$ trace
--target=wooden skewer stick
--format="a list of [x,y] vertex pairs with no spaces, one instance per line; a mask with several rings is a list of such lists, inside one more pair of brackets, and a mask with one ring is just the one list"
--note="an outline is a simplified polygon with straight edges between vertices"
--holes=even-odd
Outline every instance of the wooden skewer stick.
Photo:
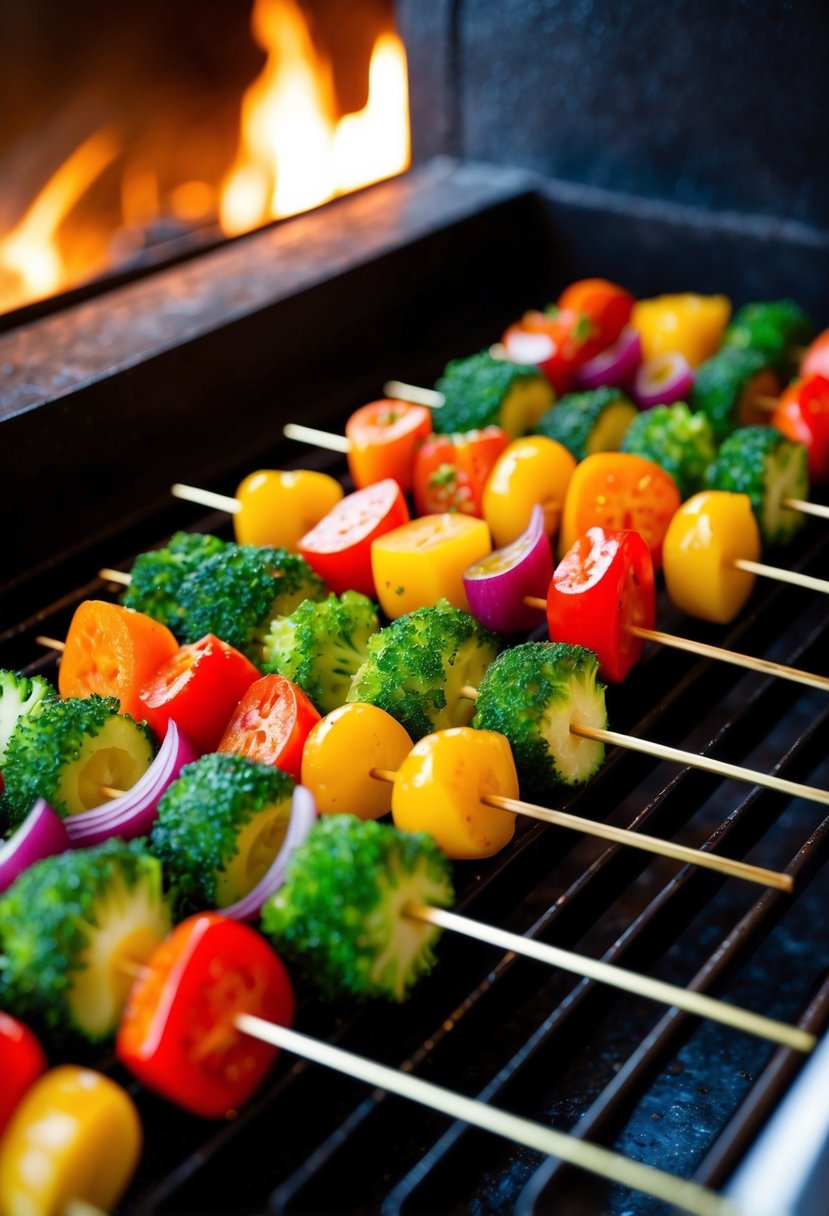
[[65,650],[65,642],[44,635],[40,635],[35,638],[36,643],[48,649],[52,649],[61,652]]
[[283,426],[283,433],[286,438],[343,454],[348,454],[351,449],[351,442],[346,436],[309,427],[301,424],[288,423]]
[[783,500],[783,505],[791,509],[800,511],[802,513],[825,519],[829,519],[829,506],[822,504],[813,503],[807,500],[789,498]]
[[[719,776],[740,780],[753,785],[760,785],[793,797],[798,797],[829,806],[829,790],[824,790],[712,758],[707,756],[602,728],[571,722],[570,731],[577,736],[595,741],[618,746],[666,760],[701,769]],[[475,701],[478,696],[478,690],[471,686],[463,686],[460,691],[462,696]]]
[[176,483],[171,486],[171,494],[180,499],[232,514],[238,514],[243,507],[236,498],[182,483]]
[[[764,674],[771,675],[816,688],[822,691],[829,691],[829,677],[809,673],[766,659],[748,655],[694,640],[630,624],[627,628],[634,636],[679,650],[722,661]],[[526,596],[523,601],[526,606],[542,611],[546,611],[546,601],[540,597]]]
[[125,586],[129,586],[132,581],[132,576],[128,573],[111,568],[104,568],[99,571],[99,578],[103,581],[113,582]]
[[[479,801],[489,807],[510,812],[618,844],[625,845],[687,864],[692,864],[747,881],[790,893],[794,886],[791,875],[757,866],[639,832],[621,828],[562,811],[495,794],[482,794]],[[395,781],[397,775],[394,771],[372,768],[369,773],[373,778],[391,783]]]
[[692,1216],[740,1216],[739,1210],[733,1202],[700,1185],[631,1159],[614,1151],[548,1127],[490,1105],[478,1099],[467,1097],[407,1072],[397,1070],[287,1028],[244,1013],[236,1016],[235,1025],[241,1032],[378,1088],[505,1138],[532,1150],[553,1156],[606,1180],[650,1195]]
[[733,561],[734,567],[745,572],[774,579],[824,594],[829,594],[829,581],[813,577],[799,572],[789,571],[783,568],[773,567],[746,559],[736,557]]
[[410,384],[396,380],[389,380],[383,386],[383,392],[386,397],[424,406],[428,408],[442,408],[445,403],[444,395],[436,390]]

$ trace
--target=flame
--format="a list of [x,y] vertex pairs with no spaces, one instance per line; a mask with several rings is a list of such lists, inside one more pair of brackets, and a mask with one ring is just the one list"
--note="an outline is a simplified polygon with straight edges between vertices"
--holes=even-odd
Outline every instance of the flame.
[[316,51],[296,0],[256,0],[251,24],[255,39],[269,54],[264,69],[245,96],[242,109],[241,136],[236,163],[222,186],[220,220],[224,233],[232,236],[259,224],[316,206],[340,194],[403,171],[410,159],[406,62],[403,45],[394,34],[384,34],[377,40],[369,67],[369,98],[363,110],[336,121],[330,63]]
[[[89,135],[50,178],[11,231],[0,235],[0,312],[49,295],[102,271],[113,261],[138,256],[157,220],[173,217],[188,226],[218,222],[227,237],[319,205],[333,197],[403,171],[410,160],[406,58],[401,41],[391,33],[378,37],[371,57],[367,105],[360,111],[338,118],[331,63],[315,46],[297,0],[255,0],[251,21],[252,36],[267,53],[266,65],[243,97],[235,163],[222,181],[167,180],[144,149],[139,160],[107,128]],[[101,215],[94,209],[101,191],[86,197],[107,168],[121,158],[119,187]]]
[[64,283],[64,261],[57,242],[57,236],[60,225],[78,201],[119,154],[120,148],[111,131],[103,130],[90,135],[55,172],[31,204],[17,225],[0,243],[0,300],[9,308],[33,299],[40,299],[57,291]]

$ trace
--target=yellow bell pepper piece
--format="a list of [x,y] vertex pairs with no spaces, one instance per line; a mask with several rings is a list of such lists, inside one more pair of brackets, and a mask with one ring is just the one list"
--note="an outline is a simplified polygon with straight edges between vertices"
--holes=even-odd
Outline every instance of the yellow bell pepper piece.
[[477,859],[491,856],[507,845],[514,833],[515,815],[511,812],[489,807],[481,801],[482,795],[493,794],[513,798],[518,798],[518,779],[509,743],[502,734],[466,727],[455,727],[426,736],[417,743],[399,767],[392,794],[392,813],[395,825],[402,831],[427,831],[449,857],[455,859]]
[[395,772],[412,748],[412,740],[402,725],[387,712],[374,705],[354,702],[339,707],[320,720],[309,733],[303,750],[301,780],[312,794],[319,814],[348,813],[363,819],[376,819],[391,811],[392,784],[370,776],[372,768]]
[[502,547],[518,537],[527,528],[533,506],[539,503],[544,510],[546,534],[551,537],[557,532],[568,486],[577,464],[572,454],[560,443],[544,436],[528,436],[512,442],[497,460],[486,482],[483,498],[483,515],[490,528],[495,546]]
[[108,1212],[113,1208],[128,1185],[139,1159],[142,1141],[140,1118],[129,1095],[110,1078],[85,1068],[65,1064],[46,1073],[30,1089],[15,1112],[0,1145],[0,1211],[5,1216],[62,1216],[69,1201],[81,1201]]
[[748,495],[706,490],[685,502],[673,516],[665,537],[663,550],[664,572],[668,594],[674,604],[689,615],[718,623],[728,623],[735,617],[750,596],[754,586],[755,575],[736,569],[733,561],[738,558],[757,561],[761,551],[760,535]]
[[639,332],[642,344],[643,359],[647,361],[660,354],[674,352],[682,353],[692,366],[697,366],[715,353],[721,342],[723,333],[731,315],[731,302],[725,295],[702,296],[691,293],[665,295],[638,301],[634,306],[630,321],[631,326]]
[[344,491],[337,480],[325,474],[310,470],[281,471],[277,470],[259,470],[246,477],[237,488],[236,494],[239,510],[234,516],[234,530],[237,543],[281,547],[296,553],[299,539],[316,525],[344,497]]
[[490,530],[485,521],[462,514],[445,513],[420,517],[376,539],[371,546],[372,573],[380,605],[387,616],[393,619],[425,606],[433,606],[443,597],[453,606],[468,612],[468,603],[462,581],[464,569],[491,552]]

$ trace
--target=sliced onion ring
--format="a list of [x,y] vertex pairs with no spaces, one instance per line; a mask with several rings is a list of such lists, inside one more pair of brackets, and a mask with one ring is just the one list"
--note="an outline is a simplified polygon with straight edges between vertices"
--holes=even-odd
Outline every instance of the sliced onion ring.
[[37,861],[64,851],[70,847],[70,841],[63,819],[42,799],[38,799],[24,821],[10,838],[0,848],[0,892],[5,891],[24,870]]
[[67,817],[65,827],[74,847],[85,847],[99,843],[114,835],[129,840],[147,833],[155,820],[159,801],[170,784],[177,778],[182,767],[198,758],[199,752],[180,732],[172,719],[158,753],[149,768],[129,790],[101,806]]
[[511,543],[470,566],[463,574],[463,582],[472,615],[485,627],[500,633],[511,633],[532,629],[544,620],[544,611],[528,607],[524,601],[526,596],[545,598],[554,572],[551,545],[545,531],[545,520],[542,506],[534,505],[527,529]]
[[626,326],[615,343],[581,366],[576,373],[576,383],[580,388],[591,389],[606,386],[620,388],[625,388],[630,384],[642,360],[641,338],[637,330],[630,326]]
[[678,352],[670,352],[656,356],[641,366],[634,379],[633,394],[641,409],[647,409],[659,404],[671,404],[688,398],[694,382],[693,370],[686,358]]
[[282,845],[268,870],[259,882],[244,897],[233,904],[220,910],[222,915],[236,920],[251,921],[257,920],[263,905],[283,884],[288,861],[296,848],[304,843],[317,820],[316,805],[312,794],[306,787],[299,785],[294,788],[289,824]]

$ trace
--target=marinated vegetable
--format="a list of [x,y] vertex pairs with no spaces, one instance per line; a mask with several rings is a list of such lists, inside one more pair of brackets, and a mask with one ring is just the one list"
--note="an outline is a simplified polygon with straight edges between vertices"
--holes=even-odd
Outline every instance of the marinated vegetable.
[[444,599],[458,609],[466,610],[468,606],[463,581],[463,574],[467,567],[492,551],[489,528],[482,520],[458,513],[421,516],[374,540],[371,555],[373,575],[378,600],[386,616],[393,619]]
[[145,613],[164,624],[180,637],[185,631],[185,608],[181,600],[181,590],[184,579],[205,561],[228,548],[228,543],[212,535],[179,531],[172,535],[167,546],[140,554],[133,563],[130,583],[122,597],[123,606]]
[[621,451],[632,453],[651,461],[667,471],[675,481],[684,500],[702,488],[706,469],[716,456],[716,447],[710,422],[703,412],[692,413],[684,402],[678,402],[670,406],[658,405],[634,418],[621,441]]
[[758,351],[777,369],[784,370],[795,361],[791,357],[792,348],[806,346],[811,340],[815,329],[808,314],[791,299],[782,299],[777,301],[753,303],[742,306],[734,316],[723,337],[723,347]]
[[47,680],[39,676],[29,678],[8,669],[0,669],[0,770],[4,766],[8,744],[19,720],[33,711],[43,701],[56,699],[57,693]]
[[465,432],[494,425],[500,427],[514,439],[532,429],[552,400],[552,392],[548,380],[537,368],[493,357],[488,350],[450,362],[435,387],[444,396],[444,406],[433,413],[433,427],[438,433]]
[[537,432],[564,445],[578,461],[595,452],[618,450],[625,432],[638,413],[637,409],[626,395],[618,389],[605,387],[581,393],[567,394],[543,414],[535,428]]
[[787,543],[806,521],[801,511],[783,506],[788,498],[807,499],[809,489],[806,448],[802,444],[791,441],[770,425],[736,429],[722,444],[715,460],[707,471],[706,484],[709,488],[748,495],[764,545],[771,546]]
[[761,553],[760,534],[748,495],[719,491],[702,491],[682,505],[672,519],[665,538],[664,551],[664,572],[668,594],[675,605],[690,615],[718,623],[727,623],[735,617],[750,596],[755,582],[755,575],[735,568],[734,559],[741,558],[757,562]]
[[767,355],[753,348],[726,347],[709,359],[698,369],[690,401],[691,409],[705,414],[710,422],[715,441],[720,444],[736,427],[753,424],[762,424],[767,418],[767,412],[752,405],[757,396],[776,397],[780,389],[780,383]]

